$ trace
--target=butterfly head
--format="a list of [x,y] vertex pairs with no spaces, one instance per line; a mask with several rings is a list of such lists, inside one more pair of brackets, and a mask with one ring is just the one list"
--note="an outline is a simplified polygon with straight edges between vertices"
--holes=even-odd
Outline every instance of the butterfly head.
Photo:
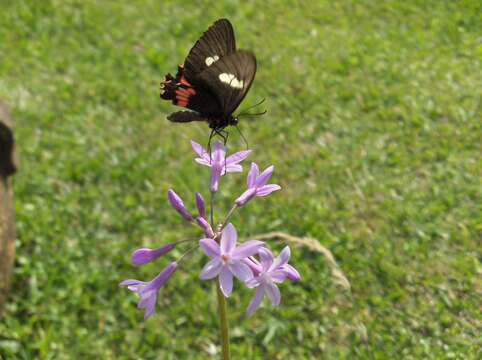
[[237,116],[235,117],[231,115],[229,119],[228,120],[228,124],[233,126],[237,126],[237,125],[239,121],[239,120]]

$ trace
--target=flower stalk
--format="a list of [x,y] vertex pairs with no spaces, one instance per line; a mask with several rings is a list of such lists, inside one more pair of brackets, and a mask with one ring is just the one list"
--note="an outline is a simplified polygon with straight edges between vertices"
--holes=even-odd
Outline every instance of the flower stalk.
[[227,224],[234,212],[238,207],[237,203],[236,205],[235,203],[232,208],[231,208],[223,222],[219,231],[222,231]]
[[[230,353],[229,330],[229,326],[227,314],[227,302],[221,290],[220,284],[216,284],[217,299],[218,305],[218,312],[220,324],[220,332],[222,352],[223,360],[230,360]],[[215,193],[211,192],[210,197],[210,213],[211,227],[214,228],[214,199]]]
[[220,322],[220,334],[221,338],[222,352],[223,360],[230,360],[230,350],[229,333],[229,329],[227,313],[227,302],[222,292],[219,284],[216,284],[218,305],[218,310]]

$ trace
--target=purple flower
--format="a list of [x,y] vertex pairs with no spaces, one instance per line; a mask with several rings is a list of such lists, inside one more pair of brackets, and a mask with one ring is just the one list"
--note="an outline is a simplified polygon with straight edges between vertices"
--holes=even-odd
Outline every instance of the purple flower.
[[154,314],[159,290],[169,279],[175,271],[178,265],[176,262],[172,262],[160,273],[155,278],[149,282],[145,282],[132,279],[125,280],[119,284],[122,287],[127,287],[131,291],[136,293],[140,296],[140,300],[138,304],[138,309],[144,309],[144,318],[145,320]]
[[221,142],[214,142],[212,153],[210,154],[199,144],[191,140],[192,148],[199,157],[194,160],[198,163],[210,167],[211,169],[210,191],[214,193],[218,191],[220,177],[230,172],[242,172],[242,166],[238,164],[250,154],[251,150],[241,151],[234,154],[226,158],[226,148]]
[[259,169],[256,163],[252,162],[250,171],[249,171],[247,179],[247,183],[248,189],[240,196],[235,201],[238,206],[242,206],[244,205],[255,196],[266,196],[273,192],[281,189],[280,185],[272,184],[267,184],[274,171],[274,167],[273,165],[264,170],[260,175]]
[[171,189],[169,189],[168,192],[168,199],[173,208],[185,219],[188,221],[192,221],[194,219],[193,217],[186,208],[181,198]]
[[272,252],[265,248],[260,248],[258,251],[261,263],[261,271],[258,276],[251,279],[246,282],[247,287],[252,288],[256,287],[256,293],[249,305],[247,311],[247,316],[251,316],[259,306],[265,294],[266,294],[273,306],[279,305],[281,300],[281,295],[276,283],[282,283],[287,278],[293,278],[300,279],[299,273],[292,266],[287,264],[290,257],[290,249],[287,245],[276,259],[274,258]]
[[136,266],[140,266],[148,263],[153,261],[172,250],[176,245],[174,244],[168,244],[156,249],[142,248],[135,251],[132,255],[132,264]]
[[200,245],[207,256],[212,258],[204,267],[201,273],[200,278],[204,280],[212,279],[219,275],[219,281],[220,287],[225,297],[229,297],[232,291],[233,283],[233,275],[242,281],[245,282],[252,278],[253,274],[249,266],[241,260],[257,253],[265,243],[257,240],[250,240],[241,245],[236,248],[237,234],[233,225],[230,223],[224,228],[219,245],[214,239],[206,238],[200,240]]

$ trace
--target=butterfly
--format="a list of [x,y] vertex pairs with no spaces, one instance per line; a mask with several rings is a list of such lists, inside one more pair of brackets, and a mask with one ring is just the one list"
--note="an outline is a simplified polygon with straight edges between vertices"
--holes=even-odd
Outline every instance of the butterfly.
[[160,98],[170,100],[175,105],[187,108],[192,111],[180,111],[170,114],[167,118],[170,122],[184,123],[195,121],[206,121],[212,130],[210,140],[214,133],[225,137],[219,132],[229,125],[237,126],[239,118],[232,115],[245,97],[251,86],[256,72],[256,58],[252,52],[244,50],[236,50],[234,30],[228,19],[219,19],[204,33],[191,49],[183,64],[178,66],[178,70],[175,77],[168,73],[161,85]]

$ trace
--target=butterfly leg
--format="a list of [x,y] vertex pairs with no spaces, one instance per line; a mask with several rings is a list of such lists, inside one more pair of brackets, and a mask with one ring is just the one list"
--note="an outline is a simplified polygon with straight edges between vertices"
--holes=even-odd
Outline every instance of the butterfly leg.
[[211,156],[211,142],[213,137],[216,133],[217,132],[215,128],[214,127],[211,131],[208,141],[207,148],[207,150],[209,154],[210,158],[210,162],[212,161]]
[[[217,129],[216,132],[216,134],[220,136],[223,140],[223,143],[225,147],[229,136],[229,132],[225,130],[221,129]],[[226,156],[225,158],[224,171],[223,176],[226,172],[227,167]]]
[[224,145],[226,146],[229,135],[229,132],[225,130],[220,130],[220,136],[222,137]]
[[222,128],[214,128],[215,135],[217,135],[222,138],[224,146],[225,145],[226,145],[229,135],[229,132],[228,132]]

